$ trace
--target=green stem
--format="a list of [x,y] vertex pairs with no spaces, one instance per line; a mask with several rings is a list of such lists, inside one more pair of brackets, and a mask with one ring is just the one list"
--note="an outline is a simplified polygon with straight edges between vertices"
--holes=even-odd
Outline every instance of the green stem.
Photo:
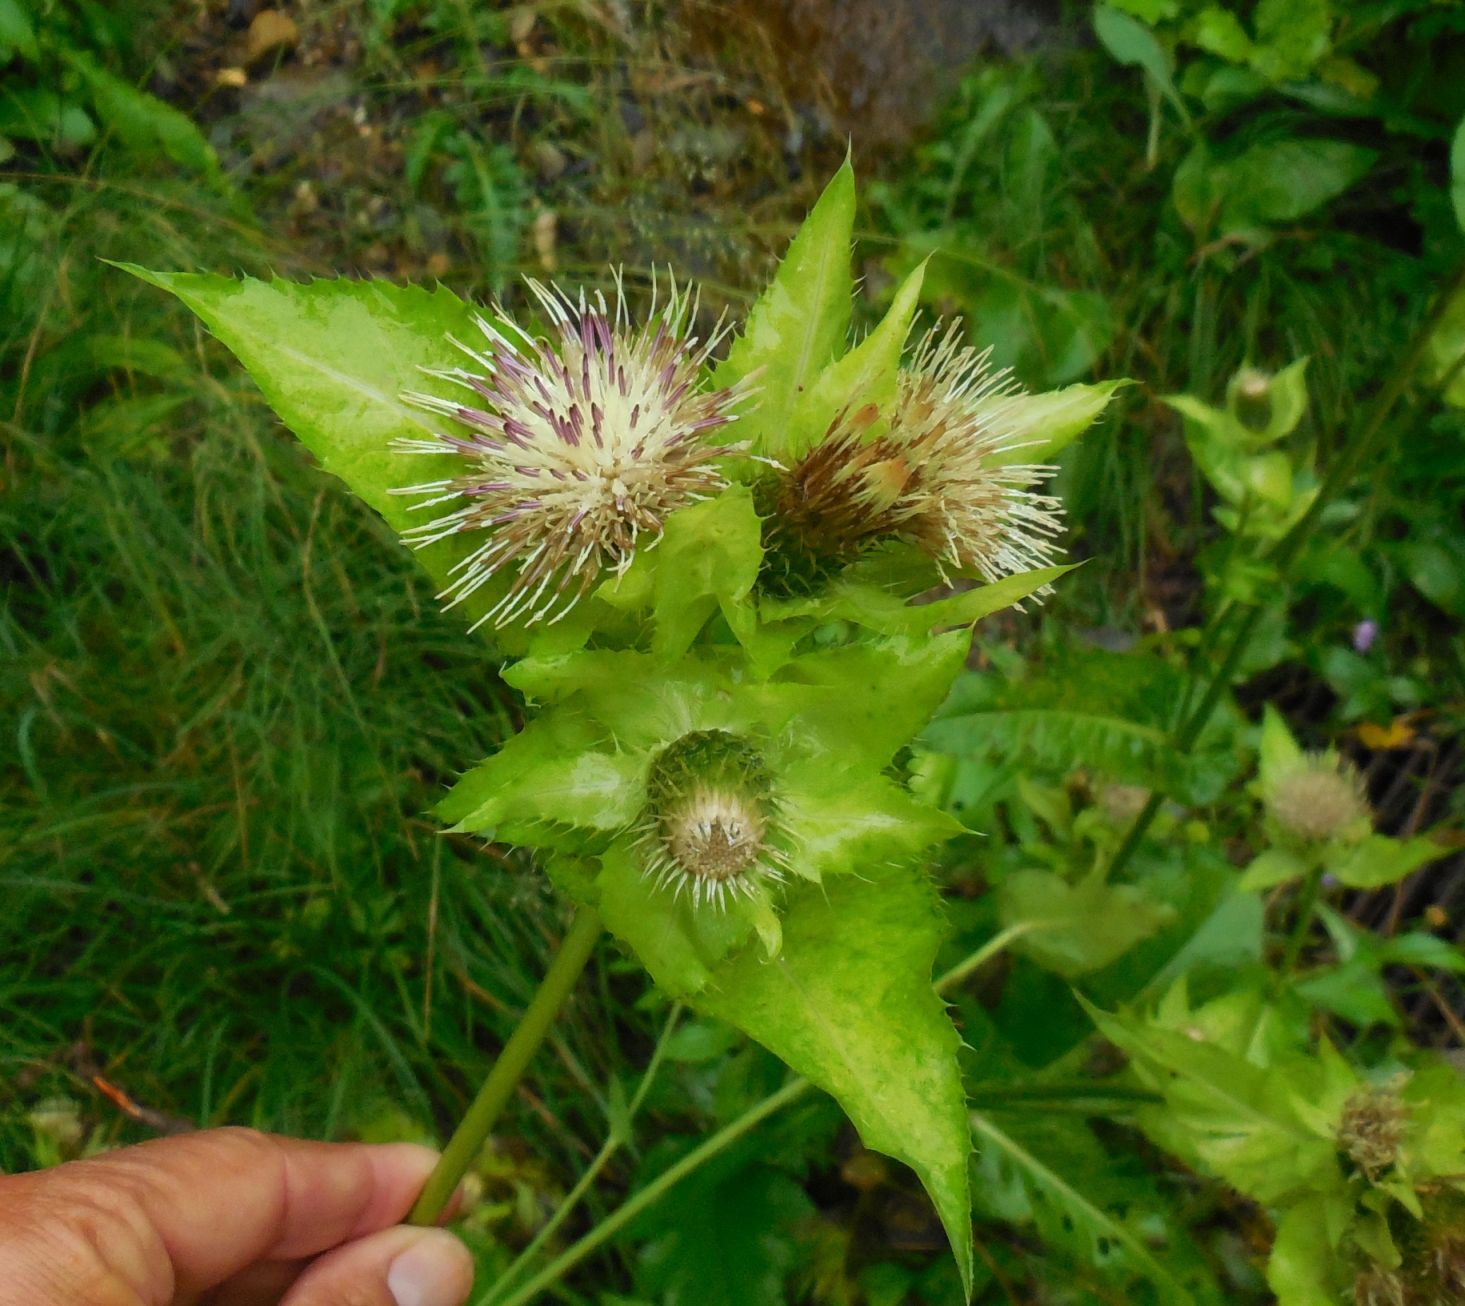
[[635,1194],[584,1237],[570,1247],[530,1281],[506,1297],[497,1299],[485,1298],[483,1302],[493,1301],[493,1306],[523,1306],[618,1233],[645,1210],[656,1203],[665,1193],[707,1161],[716,1156],[766,1118],[802,1097],[814,1087],[808,1080],[796,1078],[725,1126]]
[[[1455,273],[1412,338],[1390,378],[1378,394],[1354,436],[1336,456],[1308,509],[1262,559],[1274,565],[1281,579],[1307,541],[1324,509],[1348,486],[1373,454],[1386,429],[1387,419],[1425,357],[1429,342],[1455,293],[1465,284],[1465,267]],[[1186,752],[1194,744],[1235,675],[1263,612],[1261,606],[1249,608],[1230,640],[1222,665],[1211,679],[1203,699],[1176,730],[1171,741],[1175,751]],[[1113,876],[1134,854],[1163,802],[1161,795],[1153,792],[1130,828],[1108,871]],[[1203,636],[1203,648],[1210,642]]]
[[1031,932],[1051,927],[1050,922],[1031,920],[1015,924],[993,936],[989,941],[936,980],[934,986],[938,993],[956,987],[1019,938]]
[[1088,1083],[1053,1083],[1049,1084],[1004,1084],[976,1085],[968,1092],[972,1103],[983,1109],[999,1109],[1006,1103],[1123,1102],[1151,1104],[1163,1101],[1162,1095],[1147,1089],[1121,1085],[1108,1086]]
[[1319,899],[1324,871],[1323,866],[1320,862],[1309,873],[1303,884],[1298,900],[1296,916],[1273,985],[1274,995],[1283,989],[1294,970],[1307,936],[1315,908]]
[[675,1028],[683,1009],[681,1003],[676,1003],[670,1012],[636,1092],[629,1103],[624,1122],[612,1125],[611,1132],[594,1158],[550,1218],[499,1278],[494,1287],[494,1292],[504,1292],[536,1257],[540,1250],[575,1209],[594,1183],[603,1168],[629,1139],[625,1132],[635,1117],[656,1075],[670,1036]]
[[577,913],[539,988],[491,1070],[480,1091],[448,1143],[408,1218],[408,1223],[422,1227],[436,1224],[461,1179],[477,1156],[509,1098],[586,965],[601,931],[601,920],[595,911],[585,908]]

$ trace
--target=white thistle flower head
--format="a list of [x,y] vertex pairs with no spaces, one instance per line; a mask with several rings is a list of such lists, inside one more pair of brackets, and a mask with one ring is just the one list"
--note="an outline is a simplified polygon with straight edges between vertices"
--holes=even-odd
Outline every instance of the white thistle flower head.
[[1053,540],[1061,528],[1061,507],[1057,499],[1032,492],[1032,487],[1053,474],[1052,466],[995,462],[997,458],[1034,441],[1019,423],[1018,404],[1023,395],[1005,370],[991,371],[988,355],[963,344],[959,321],[927,332],[898,378],[896,398],[883,433],[868,435],[881,416],[873,405],[840,414],[825,437],[784,476],[774,504],[781,530],[808,553],[838,561],[846,559],[876,539],[898,536],[931,555],[943,571],[974,572],[989,580],[1051,564],[1060,550]]
[[994,371],[989,367],[990,349],[981,352],[963,344],[959,322],[952,322],[942,335],[933,327],[920,341],[910,367],[900,374],[890,437],[904,447],[919,473],[897,503],[905,516],[902,531],[941,564],[963,571],[975,571],[991,583],[1007,575],[1051,565],[1060,551],[1053,541],[1061,529],[1061,504],[1056,498],[1034,493],[1032,487],[1051,477],[1056,469],[1048,465],[995,463],[996,458],[1035,442],[1014,420],[1022,393],[1006,369]]
[[514,575],[506,593],[476,623],[559,621],[602,575],[625,573],[640,544],[654,544],[670,514],[727,486],[716,462],[738,448],[710,441],[709,434],[733,421],[746,386],[710,391],[698,388],[702,369],[723,331],[720,325],[704,343],[690,334],[698,299],[673,283],[664,305],[653,305],[645,326],[630,324],[618,275],[613,314],[602,295],[574,298],[531,279],[528,283],[552,325],[549,339],[536,339],[505,319],[474,318],[485,341],[476,348],[453,339],[469,365],[430,373],[471,393],[461,401],[415,392],[403,397],[452,424],[428,437],[398,439],[393,447],[411,453],[458,456],[461,469],[443,478],[393,490],[422,498],[413,509],[452,508],[406,533],[407,542],[419,548],[461,533],[483,536],[454,569],[441,596],[453,607],[505,571]]
[[1299,839],[1315,842],[1337,839],[1355,843],[1372,829],[1372,815],[1363,778],[1351,763],[1332,750],[1305,754],[1297,763],[1273,778],[1263,791],[1263,800],[1268,812],[1284,831]]
[[694,902],[723,907],[729,898],[750,894],[759,884],[782,879],[787,858],[779,846],[777,811],[768,770],[753,745],[726,731],[710,730],[691,733],[670,745],[654,760],[648,780],[648,803],[636,834],[646,873],[660,887],[670,887],[678,897],[686,891]]

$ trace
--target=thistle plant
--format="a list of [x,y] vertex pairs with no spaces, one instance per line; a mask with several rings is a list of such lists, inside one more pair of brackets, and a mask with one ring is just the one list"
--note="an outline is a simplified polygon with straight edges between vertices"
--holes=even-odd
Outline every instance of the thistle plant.
[[342,280],[296,284],[129,270],[184,300],[243,363],[287,426],[398,533],[531,707],[524,730],[464,773],[436,809],[446,827],[525,848],[578,913],[547,976],[413,1214],[436,1220],[606,928],[668,995],[738,1028],[839,1101],[868,1145],[912,1166],[937,1207],[965,1283],[971,1285],[970,1134],[953,1027],[930,980],[943,917],[922,857],[959,827],[911,790],[899,759],[939,706],[966,660],[973,621],[1046,590],[1060,574],[1058,502],[1040,490],[1056,453],[1104,409],[1112,383],[1029,396],[972,348],[956,325],[937,325],[910,344],[923,273],[902,284],[882,322],[851,346],[853,177],[848,164],[833,179],[723,356],[724,330],[698,335],[696,294],[674,283],[638,317],[617,279],[614,300],[530,284],[542,325],[435,290]]

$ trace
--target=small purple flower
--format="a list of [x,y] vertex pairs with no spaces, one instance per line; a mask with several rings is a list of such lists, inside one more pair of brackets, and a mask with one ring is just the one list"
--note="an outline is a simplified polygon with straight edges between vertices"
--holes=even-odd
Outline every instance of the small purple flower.
[[1377,622],[1371,619],[1366,619],[1355,626],[1352,637],[1353,649],[1360,654],[1366,654],[1372,647],[1379,633],[1379,627]]

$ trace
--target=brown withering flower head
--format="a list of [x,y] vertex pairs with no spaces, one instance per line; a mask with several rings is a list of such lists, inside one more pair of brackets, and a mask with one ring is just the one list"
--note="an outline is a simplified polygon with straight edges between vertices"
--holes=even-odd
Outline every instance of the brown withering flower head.
[[976,573],[988,581],[1051,564],[1059,550],[1053,539],[1061,529],[1059,501],[1032,490],[1055,470],[1046,466],[1000,462],[999,458],[1033,441],[1016,418],[1021,392],[1006,372],[989,368],[989,353],[963,345],[959,322],[933,329],[922,338],[908,367],[900,372],[895,402],[883,430],[876,429],[882,414],[872,405],[840,414],[825,437],[783,476],[774,505],[781,531],[808,554],[833,559],[849,558],[872,540],[897,536],[923,549],[945,572]]
[[1337,1145],[1372,1182],[1394,1164],[1408,1132],[1409,1111],[1400,1094],[1407,1080],[1407,1075],[1397,1077],[1385,1084],[1363,1086],[1349,1096],[1345,1103],[1337,1133]]
[[552,326],[549,339],[535,339],[506,320],[474,319],[485,340],[478,348],[453,340],[471,365],[432,373],[471,392],[463,401],[416,393],[404,397],[454,424],[440,433],[395,442],[402,452],[458,455],[461,469],[442,478],[398,489],[396,493],[423,496],[414,509],[452,508],[406,533],[415,548],[459,534],[481,533],[482,539],[452,570],[452,579],[440,597],[459,604],[505,570],[514,575],[507,591],[476,623],[557,621],[604,575],[624,573],[640,545],[654,543],[671,512],[725,488],[716,460],[735,450],[708,437],[733,420],[744,387],[709,391],[699,388],[702,368],[720,336],[720,327],[704,342],[689,334],[697,307],[694,295],[674,285],[659,311],[654,301],[646,326],[631,325],[618,279],[613,313],[600,293],[589,301],[528,281]]

